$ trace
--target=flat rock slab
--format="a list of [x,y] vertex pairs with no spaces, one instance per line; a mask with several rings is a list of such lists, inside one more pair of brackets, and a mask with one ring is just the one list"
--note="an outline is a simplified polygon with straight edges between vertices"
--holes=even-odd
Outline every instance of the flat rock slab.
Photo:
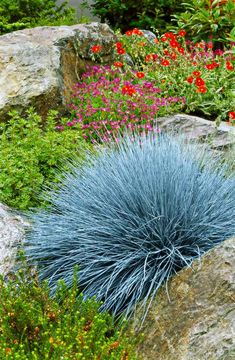
[[96,44],[102,45],[102,49],[100,57],[104,63],[110,63],[113,55],[113,45],[116,38],[112,30],[106,24],[102,24],[98,23],[82,24],[71,26],[43,27],[21,30],[0,36],[0,116],[2,121],[10,110],[15,109],[21,110],[33,105],[40,114],[44,115],[52,108],[62,108],[71,97],[72,89],[73,85],[79,81],[80,74],[85,71],[85,66],[93,63],[92,56],[91,47]]
[[[235,238],[226,241],[203,256],[200,261],[195,261],[191,268],[184,269],[168,283],[168,296],[165,287],[161,288],[151,306],[145,322],[141,330],[144,334],[144,342],[138,347],[137,354],[142,360],[230,360],[235,359]],[[138,323],[137,321],[131,326],[135,327]]]
[[193,140],[206,141],[211,149],[218,150],[223,150],[235,144],[235,127],[230,126],[224,123],[222,123],[218,128],[213,121],[206,120],[202,118],[195,116],[184,114],[175,114],[177,115],[168,116],[157,119],[157,123],[162,132],[171,132],[179,134],[184,134],[189,139]]
[[10,211],[10,209],[0,203],[0,274],[6,275],[8,271],[13,267],[14,261],[17,249],[17,245],[19,245],[23,238],[25,230],[29,225],[24,218]]

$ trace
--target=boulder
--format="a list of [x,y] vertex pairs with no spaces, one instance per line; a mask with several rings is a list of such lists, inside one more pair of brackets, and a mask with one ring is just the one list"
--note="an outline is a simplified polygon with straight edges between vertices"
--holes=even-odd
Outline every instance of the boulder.
[[14,108],[19,110],[24,109],[32,105],[44,116],[50,108],[59,108],[65,104],[70,98],[73,85],[79,81],[80,74],[85,71],[85,66],[93,63],[94,55],[91,51],[92,46],[98,44],[103,47],[99,55],[103,63],[111,63],[113,54],[113,44],[115,41],[115,35],[108,25],[98,23],[82,24],[71,26],[47,27],[43,27],[21,30],[0,36],[0,119],[3,120],[8,112]]
[[17,245],[23,240],[25,230],[29,225],[26,220],[19,215],[10,211],[10,209],[0,203],[0,274],[6,275],[8,271],[13,267],[14,261],[17,249]]
[[[137,353],[141,360],[229,360],[235,359],[235,238],[223,242],[220,246],[213,249],[192,264],[192,268],[186,268],[181,271],[168,282],[167,291],[165,287],[161,288],[151,305],[142,329],[144,340],[137,348]],[[136,319],[132,324],[132,328],[136,329],[139,324],[137,312]]]

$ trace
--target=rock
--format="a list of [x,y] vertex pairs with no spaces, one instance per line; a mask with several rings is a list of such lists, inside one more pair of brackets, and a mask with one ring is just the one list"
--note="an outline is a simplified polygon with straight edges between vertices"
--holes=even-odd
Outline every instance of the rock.
[[235,144],[235,128],[223,123],[218,128],[215,123],[211,121],[195,116],[183,114],[174,115],[160,118],[157,119],[157,124],[162,132],[171,132],[181,134],[185,134],[187,138],[193,140],[197,140],[209,143],[210,148],[216,150],[225,150]]
[[125,53],[123,58],[125,63],[131,67],[134,67],[134,63],[132,58],[129,54]]
[[92,57],[91,46],[99,44],[103,47],[100,55],[104,63],[108,63],[112,61],[113,47],[116,37],[107,24],[93,23],[70,26],[48,27],[41,27],[13,32],[0,37],[0,114],[1,120],[5,118],[8,111],[14,108],[19,109],[24,109],[32,105],[38,110],[41,115],[45,115],[50,108],[59,108],[67,102],[70,98],[73,86],[79,79],[80,74],[85,71],[85,66],[92,63]]
[[16,254],[17,248],[16,246],[23,240],[24,234],[24,230],[30,225],[22,217],[9,211],[11,210],[5,206],[0,203],[0,274],[6,275],[14,263],[14,259]]
[[152,32],[148,30],[145,30],[141,29],[141,32],[142,30],[144,36],[148,41],[152,43],[156,38],[156,35]]
[[[167,291],[165,287],[161,288],[153,302],[141,330],[144,334],[144,342],[137,347],[137,355],[144,360],[230,360],[235,359],[235,238],[223,242],[220,246],[213,249],[192,264],[192,268],[183,269],[168,282]],[[139,322],[135,320],[131,327],[135,329]]]

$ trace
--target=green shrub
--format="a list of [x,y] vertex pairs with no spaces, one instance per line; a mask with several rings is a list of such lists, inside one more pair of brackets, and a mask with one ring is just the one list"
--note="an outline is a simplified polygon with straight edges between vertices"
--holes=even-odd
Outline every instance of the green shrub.
[[60,6],[56,4],[56,0],[1,0],[0,7],[0,35],[8,32],[42,25],[59,25],[64,24],[68,25],[76,23],[77,21],[75,14],[75,9],[65,6],[68,4],[64,1]]
[[[25,117],[21,117],[16,111],[11,112],[11,118],[8,123],[0,123],[0,200],[10,206],[21,209],[26,209],[31,206],[36,206],[41,203],[37,196],[43,185],[47,185],[51,181],[58,182],[57,167],[64,164],[66,159],[76,155],[81,159],[84,158],[87,147],[83,138],[82,139],[78,126],[76,129],[66,126],[67,119],[60,119],[60,127],[57,129],[58,116],[56,111],[50,111],[43,125],[42,118],[31,108],[27,113]],[[63,131],[63,124],[65,125]]]
[[169,24],[171,15],[179,12],[182,8],[181,1],[177,0],[162,0],[158,1],[152,0],[144,0],[141,4],[137,1],[133,0],[128,0],[124,1],[120,0],[96,0],[90,7],[94,15],[100,17],[102,22],[107,21],[113,28],[125,31],[131,28],[135,27],[147,29],[156,28],[160,30],[158,31],[164,32]]
[[96,302],[94,297],[85,301],[82,294],[77,291],[77,277],[75,272],[72,288],[68,289],[63,282],[58,283],[55,298],[51,297],[46,283],[39,284],[37,275],[25,266],[14,275],[9,276],[6,283],[0,276],[0,291],[1,295],[0,310],[0,358],[8,360],[41,360],[47,359],[58,360],[63,359],[70,360],[120,360],[129,360],[137,358],[133,355],[133,340],[124,333],[124,325],[119,326],[107,312],[101,314],[98,310],[100,304]]
[[221,0],[214,0],[213,2],[210,0],[193,0],[182,4],[185,10],[178,14],[174,14],[173,17],[177,22],[178,27],[186,30],[188,34],[192,37],[194,41],[198,41],[203,39],[207,40],[210,38],[218,43],[222,42],[228,37],[229,33],[235,31],[235,2],[232,0],[222,3]]
[[88,6],[87,1],[84,1],[91,10],[93,14],[100,17],[102,22],[106,21],[115,29],[119,29],[125,31],[136,27],[140,29],[157,29],[162,34],[167,30],[171,30],[177,28],[173,26],[172,21],[177,22],[178,28],[187,30],[186,31],[196,42],[203,39],[208,40],[209,35],[215,37],[217,41],[224,41],[229,33],[234,29],[235,19],[235,4],[233,0],[229,0],[223,3],[221,0],[194,0],[190,1],[168,0],[159,0],[161,1],[147,0],[140,5],[139,1],[131,0],[124,1],[120,0],[95,0],[93,5]]

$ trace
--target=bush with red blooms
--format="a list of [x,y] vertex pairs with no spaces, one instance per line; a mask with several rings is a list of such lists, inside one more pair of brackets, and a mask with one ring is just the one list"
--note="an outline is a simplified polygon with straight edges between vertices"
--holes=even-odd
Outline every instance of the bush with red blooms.
[[[165,97],[184,97],[186,100],[183,110],[188,113],[206,117],[207,118],[213,120],[218,124],[222,121],[228,121],[232,124],[230,113],[235,111],[235,93],[234,70],[235,65],[234,48],[234,43],[227,42],[223,49],[214,49],[212,41],[207,42],[203,41],[195,43],[186,38],[187,35],[185,29],[180,29],[176,33],[168,32],[151,40],[147,39],[143,31],[136,29],[130,29],[123,35],[119,34],[119,38],[116,44],[116,49],[123,49],[125,53],[130,55],[134,63],[134,70],[140,81],[143,76],[146,81],[154,81],[161,90],[161,95]],[[123,71],[127,71],[128,67],[123,56],[116,51],[117,61],[121,61]]]

